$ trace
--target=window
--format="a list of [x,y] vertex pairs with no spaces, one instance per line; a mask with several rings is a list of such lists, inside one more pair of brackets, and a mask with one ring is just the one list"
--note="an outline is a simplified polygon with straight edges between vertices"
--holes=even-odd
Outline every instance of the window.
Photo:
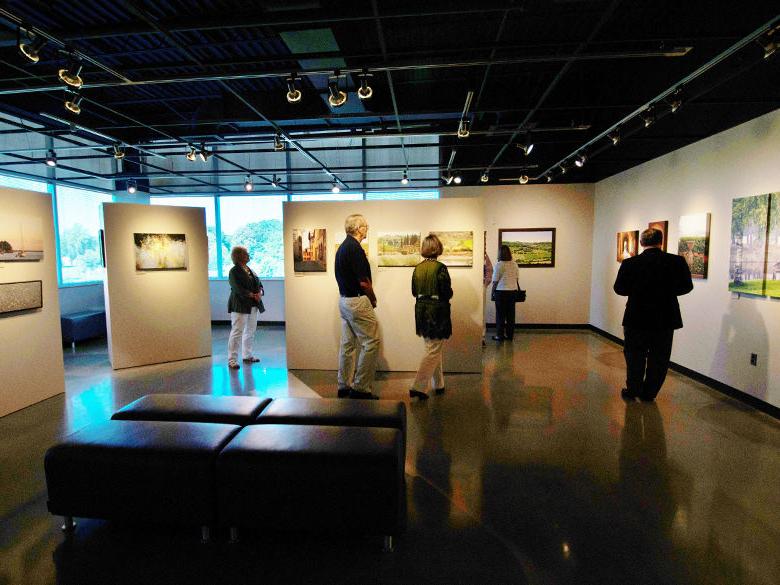
[[31,191],[43,193],[48,193],[48,184],[45,182],[36,181],[0,175],[0,186],[11,188]]
[[210,196],[170,197],[164,197],[150,196],[150,205],[162,205],[188,207],[204,207],[206,216],[206,225],[208,240],[208,252],[209,256],[208,269],[208,276],[216,279],[219,275],[218,271],[216,218],[214,198]]
[[318,201],[346,201],[363,200],[363,193],[347,192],[342,192],[338,194],[329,193],[313,194],[292,194],[290,200],[295,202]]
[[418,191],[410,190],[403,190],[401,191],[373,192],[366,193],[366,200],[376,200],[383,199],[390,200],[413,199],[439,199],[439,192],[435,190]]
[[219,200],[222,239],[223,275],[227,276],[232,264],[229,251],[236,245],[246,246],[250,256],[250,267],[261,277],[284,277],[283,254],[282,203],[287,200],[286,196],[223,196]]
[[102,221],[102,203],[112,201],[112,195],[67,187],[56,186],[57,213],[62,284],[75,284],[99,281],[103,280],[104,272],[100,256],[98,239]]

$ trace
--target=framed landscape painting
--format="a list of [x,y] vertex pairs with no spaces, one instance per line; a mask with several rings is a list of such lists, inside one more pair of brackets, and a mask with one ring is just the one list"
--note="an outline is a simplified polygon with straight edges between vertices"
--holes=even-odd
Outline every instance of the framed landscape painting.
[[43,307],[42,290],[42,280],[35,280],[35,281],[4,283],[0,284],[0,314],[19,313],[17,312],[39,309]]
[[395,267],[404,267],[415,266],[422,261],[420,253],[421,236],[419,232],[379,232],[377,239],[377,254],[378,266]]
[[20,216],[7,214],[3,212],[0,216],[0,262],[24,262],[41,261],[43,257],[43,232],[41,219],[37,217]]
[[556,228],[513,228],[511,229],[499,229],[499,246],[507,244],[512,254],[512,259],[517,263],[518,267],[555,267],[555,248]]
[[443,253],[439,256],[438,260],[449,267],[469,267],[473,266],[473,231],[439,231],[441,232],[430,232],[439,238],[443,246]]
[[134,233],[136,271],[154,271],[187,270],[187,247],[185,234],[141,233]]
[[662,244],[661,248],[663,251],[667,251],[667,243],[668,223],[668,219],[663,221],[656,221],[648,223],[648,228],[656,229],[662,232],[663,236]]
[[766,281],[766,295],[775,298],[780,298],[780,192],[770,194],[768,222],[769,226],[768,231],[767,258]]
[[780,298],[780,230],[778,213],[780,193],[770,193],[755,196],[732,199],[732,211],[729,271],[729,291]]
[[326,229],[293,229],[293,250],[294,272],[326,272]]
[[690,269],[692,277],[698,279],[706,279],[708,271],[708,261],[710,230],[710,213],[701,213],[697,214],[685,215],[680,217],[678,248],[678,254],[684,257]]
[[638,255],[638,248],[639,234],[638,230],[631,231],[619,232],[618,231],[616,239],[617,246],[616,251],[616,258],[617,262],[621,262],[626,259]]

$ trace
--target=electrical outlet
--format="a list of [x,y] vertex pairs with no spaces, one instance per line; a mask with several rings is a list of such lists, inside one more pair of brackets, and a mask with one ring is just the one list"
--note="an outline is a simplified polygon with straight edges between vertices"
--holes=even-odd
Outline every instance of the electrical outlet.
[[758,357],[756,353],[751,353],[750,359],[750,363],[751,365],[756,366],[757,364],[757,357]]

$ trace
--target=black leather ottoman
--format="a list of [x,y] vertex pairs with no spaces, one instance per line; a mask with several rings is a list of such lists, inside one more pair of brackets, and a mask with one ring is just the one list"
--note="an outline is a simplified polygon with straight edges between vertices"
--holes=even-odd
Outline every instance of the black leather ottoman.
[[114,414],[111,419],[118,420],[177,421],[186,422],[204,422],[243,425],[251,424],[272,399],[244,396],[224,396],[181,394],[153,394],[144,396],[128,404]]
[[392,537],[404,531],[406,518],[404,466],[401,431],[394,428],[379,428],[265,424],[245,427],[218,456],[217,467],[218,502],[221,524],[231,527],[231,539],[236,540],[239,526],[253,526],[273,530],[354,532],[385,535],[385,549],[392,548]]
[[51,513],[66,516],[65,530],[73,527],[73,516],[137,522],[201,526],[204,541],[209,539],[209,527],[216,522],[216,491],[214,472],[217,455],[239,430],[239,426],[205,423],[133,421],[106,421],[86,428],[70,436],[48,450],[45,456],[45,468],[48,493],[48,508]]

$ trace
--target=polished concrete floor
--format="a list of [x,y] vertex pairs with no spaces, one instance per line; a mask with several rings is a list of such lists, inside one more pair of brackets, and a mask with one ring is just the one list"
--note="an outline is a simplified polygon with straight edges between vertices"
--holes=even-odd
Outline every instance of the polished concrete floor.
[[[75,535],[65,539],[58,529],[59,519],[48,515],[42,462],[45,450],[63,436],[101,419],[137,397],[154,391],[279,396],[335,396],[335,372],[285,370],[283,328],[260,328],[256,340],[261,363],[231,373],[223,356],[228,329],[214,327],[214,357],[112,372],[103,342],[92,342],[65,353],[67,393],[0,419],[0,584],[242,584],[247,583],[392,584],[747,584],[777,585],[780,573],[780,422],[672,372],[656,404],[624,403],[618,396],[624,373],[621,348],[588,331],[524,331],[513,342],[483,348],[483,374],[448,376],[446,394],[410,406],[408,451],[406,465],[409,526],[393,554],[382,554],[380,539],[344,535],[247,533],[239,545],[228,545],[223,533],[210,545],[200,546],[196,532],[162,527],[131,527],[81,519]],[[406,400],[413,373],[379,374],[375,391],[384,398]]]

